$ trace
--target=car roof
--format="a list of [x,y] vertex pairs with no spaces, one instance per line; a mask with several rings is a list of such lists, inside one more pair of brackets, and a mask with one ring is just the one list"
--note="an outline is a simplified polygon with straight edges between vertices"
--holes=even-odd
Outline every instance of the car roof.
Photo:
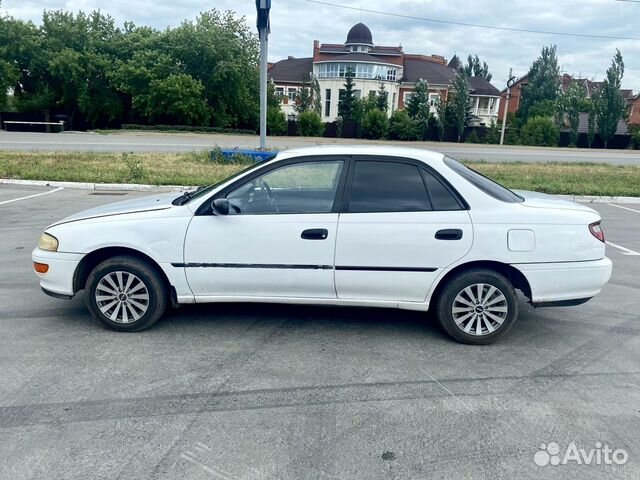
[[300,156],[327,155],[373,155],[416,159],[429,163],[441,162],[445,154],[425,149],[384,145],[321,145],[319,146],[296,148],[281,151],[275,159],[282,159]]

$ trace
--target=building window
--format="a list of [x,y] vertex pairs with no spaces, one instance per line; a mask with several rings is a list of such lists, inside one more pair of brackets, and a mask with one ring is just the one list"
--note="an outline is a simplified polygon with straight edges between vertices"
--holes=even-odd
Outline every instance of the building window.
[[429,103],[430,107],[436,108],[440,101],[440,97],[439,93],[429,93]]
[[325,92],[325,116],[329,117],[330,116],[331,106],[331,89],[326,89]]
[[295,100],[298,96],[298,92],[297,88],[293,88],[289,87],[287,93],[288,96],[290,100]]
[[392,97],[392,102],[390,106],[390,109],[392,113],[393,113],[396,107],[397,101],[397,93],[395,92],[393,92]]
[[362,94],[360,89],[354,89],[354,96],[356,99],[360,99]]
[[344,77],[348,68],[354,72],[355,78],[384,80],[389,81],[396,81],[398,74],[397,68],[384,65],[365,63],[324,63],[319,65],[318,74],[318,78],[329,78]]

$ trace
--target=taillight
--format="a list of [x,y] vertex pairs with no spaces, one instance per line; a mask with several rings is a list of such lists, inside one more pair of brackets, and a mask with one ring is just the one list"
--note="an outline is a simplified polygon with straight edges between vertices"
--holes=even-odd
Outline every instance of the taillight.
[[589,230],[594,237],[595,237],[599,240],[604,243],[605,242],[605,238],[604,233],[601,227],[601,221],[596,221],[598,222],[591,223],[589,226]]

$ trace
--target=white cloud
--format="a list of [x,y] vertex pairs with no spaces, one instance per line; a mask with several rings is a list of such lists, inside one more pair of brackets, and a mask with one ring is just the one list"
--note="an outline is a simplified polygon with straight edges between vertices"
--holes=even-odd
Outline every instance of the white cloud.
[[[543,45],[557,44],[560,62],[564,72],[602,79],[616,48],[621,49],[626,65],[624,87],[640,91],[640,41],[609,40],[522,33],[450,25],[337,8],[298,0],[278,0],[273,2],[271,18],[270,60],[274,61],[292,55],[297,57],[310,56],[314,38],[324,42],[343,42],[350,27],[361,20],[371,28],[375,44],[402,45],[406,52],[442,55],[449,59],[455,53],[464,58],[468,53],[477,54],[490,65],[496,87],[502,88],[510,66],[518,76],[525,73]],[[377,0],[363,1],[327,0],[331,2],[359,8],[454,21],[514,28],[634,37],[640,37],[637,27],[640,16],[640,4],[607,0],[523,0],[499,1],[403,0],[392,2]],[[209,7],[224,10],[234,10],[246,16],[250,25],[255,25],[254,1],[220,0],[209,3],[193,0],[113,0],[106,4],[97,0],[3,0],[3,10],[11,15],[38,23],[43,9],[90,10],[99,8],[115,17],[117,21],[131,20],[138,24],[161,28],[178,25],[182,20],[195,17],[199,11]]]

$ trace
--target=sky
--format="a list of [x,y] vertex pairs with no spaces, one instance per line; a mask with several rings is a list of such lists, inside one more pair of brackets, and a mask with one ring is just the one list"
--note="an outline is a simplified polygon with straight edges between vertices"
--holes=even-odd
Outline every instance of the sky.
[[[272,0],[271,17],[271,34],[269,38],[269,61],[276,61],[290,56],[307,57],[312,55],[313,39],[325,43],[343,43],[350,27],[361,21],[371,29],[376,45],[402,46],[406,53],[437,54],[449,59],[455,54],[465,59],[468,54],[476,54],[489,65],[495,87],[503,89],[511,66],[516,76],[524,75],[544,45],[557,44],[561,72],[601,81],[617,48],[621,50],[626,65],[622,86],[640,92],[640,0],[512,0],[508,1],[412,0],[385,1],[381,0],[327,0],[327,2],[357,8],[347,9],[300,0]],[[44,9],[82,10],[88,12],[98,8],[114,17],[119,24],[127,20],[161,29],[178,25],[182,20],[195,18],[199,12],[207,9],[232,10],[246,17],[249,24],[255,26],[255,0],[111,0],[107,2],[95,0],[1,0],[0,13],[39,23]],[[521,29],[636,38],[628,40],[574,37],[551,34],[535,34],[447,24],[375,13],[368,10],[433,19]]]

